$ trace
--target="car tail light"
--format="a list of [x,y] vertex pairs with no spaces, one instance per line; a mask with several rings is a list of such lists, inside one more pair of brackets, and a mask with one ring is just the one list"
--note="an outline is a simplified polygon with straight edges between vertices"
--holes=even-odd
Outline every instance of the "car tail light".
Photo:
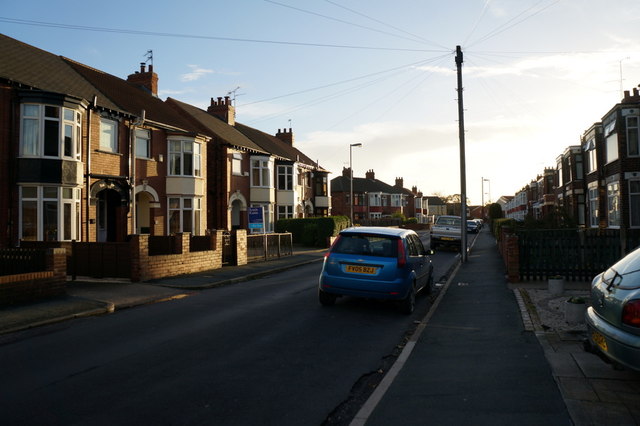
[[625,304],[623,308],[622,315],[622,323],[631,326],[640,328],[640,300],[632,300]]
[[341,238],[341,237],[339,234],[334,240],[333,242],[327,251],[324,255],[325,260],[327,258],[328,258],[330,254],[334,247]]
[[406,265],[406,261],[405,250],[404,245],[402,239],[398,239],[397,242],[398,245],[397,250],[398,254],[397,265],[400,269]]

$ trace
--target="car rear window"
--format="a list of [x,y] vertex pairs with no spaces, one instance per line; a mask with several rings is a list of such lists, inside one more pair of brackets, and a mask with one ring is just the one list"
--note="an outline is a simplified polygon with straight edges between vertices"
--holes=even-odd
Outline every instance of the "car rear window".
[[373,256],[384,257],[397,257],[397,238],[371,234],[341,234],[331,251],[335,253]]

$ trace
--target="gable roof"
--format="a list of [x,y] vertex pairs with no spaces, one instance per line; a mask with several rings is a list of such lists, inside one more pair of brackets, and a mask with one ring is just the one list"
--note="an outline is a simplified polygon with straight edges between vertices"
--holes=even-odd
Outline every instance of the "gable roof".
[[0,64],[0,78],[12,83],[18,83],[28,89],[38,89],[43,91],[61,94],[83,99],[88,101],[97,96],[99,105],[108,109],[118,111],[119,107],[108,99],[101,91],[90,83],[79,74],[61,57],[37,48],[4,35],[0,33],[0,53],[2,57]]
[[102,71],[90,67],[68,58],[58,56],[1,34],[0,35],[0,53],[4,59],[0,63],[0,79],[21,85],[26,88],[65,95],[90,102],[95,98],[97,107],[123,114],[139,117],[145,110],[145,119],[150,122],[174,130],[192,133],[197,129],[162,101],[137,85]]
[[320,167],[312,160],[296,148],[279,139],[276,137],[261,131],[237,122],[235,124],[235,128],[249,138],[263,149],[281,160],[287,160],[301,163],[318,170],[327,171]]
[[268,153],[238,130],[220,119],[197,107],[177,100],[172,98],[167,98],[166,103],[177,111],[183,114],[204,133],[221,139],[228,144],[235,148],[257,153]]
[[431,205],[446,205],[446,202],[441,199],[440,197],[434,196],[427,196],[428,204]]
[[[390,194],[405,194],[404,189],[392,186],[377,179],[370,179],[353,177],[353,188],[354,192],[362,193],[365,192],[380,192]],[[345,192],[350,191],[350,180],[348,176],[339,176],[331,180],[331,192]]]
[[[117,105],[120,109],[140,117],[145,110],[145,119],[155,124],[165,124],[180,130],[191,132],[197,130],[194,126],[163,101],[144,90],[140,86],[112,75],[71,60],[64,57],[65,62],[94,86],[107,95],[108,100]],[[97,103],[100,104],[100,98]]]

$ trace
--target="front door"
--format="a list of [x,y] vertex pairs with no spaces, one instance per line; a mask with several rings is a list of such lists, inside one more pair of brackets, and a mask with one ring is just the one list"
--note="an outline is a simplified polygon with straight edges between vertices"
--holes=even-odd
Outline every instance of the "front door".
[[118,209],[120,205],[120,194],[116,191],[107,189],[97,193],[97,242],[113,242],[117,240],[116,217]]

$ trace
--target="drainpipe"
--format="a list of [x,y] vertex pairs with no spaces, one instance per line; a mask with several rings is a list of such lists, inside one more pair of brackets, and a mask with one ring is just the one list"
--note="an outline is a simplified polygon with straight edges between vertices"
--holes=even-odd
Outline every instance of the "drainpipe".
[[97,95],[94,95],[92,103],[89,106],[87,112],[87,139],[86,154],[87,158],[86,165],[86,172],[85,176],[86,182],[86,188],[85,205],[86,209],[85,228],[85,236],[84,241],[89,242],[90,230],[89,215],[90,207],[90,187],[91,157],[91,121],[92,111],[97,110]]
[[140,126],[144,125],[146,114],[144,108],[141,113],[141,117],[135,121],[130,126],[130,133],[129,156],[129,165],[131,181],[131,189],[130,189],[132,216],[132,224],[133,234],[137,234],[137,227],[136,196],[135,192],[136,182],[136,171],[135,164],[136,166],[135,148],[136,128]]

